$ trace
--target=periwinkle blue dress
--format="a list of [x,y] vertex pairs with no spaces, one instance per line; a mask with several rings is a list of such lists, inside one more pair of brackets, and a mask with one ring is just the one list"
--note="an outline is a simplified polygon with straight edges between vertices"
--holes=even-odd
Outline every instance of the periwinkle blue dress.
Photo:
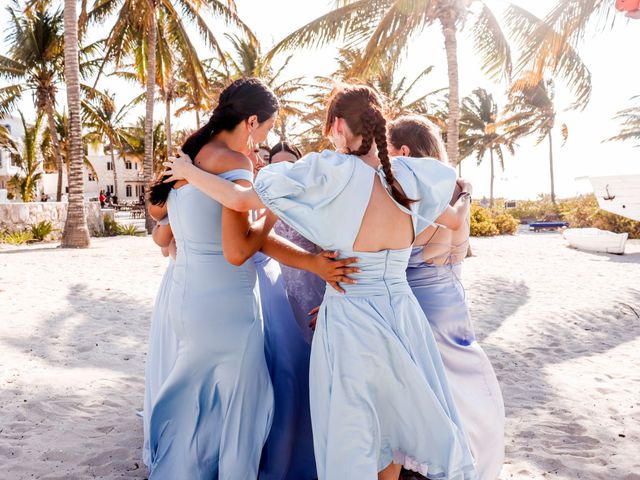
[[274,413],[272,426],[263,451],[260,466],[260,480],[312,480],[317,477],[313,452],[313,441],[309,401],[309,374],[310,346],[305,340],[296,322],[285,287],[279,262],[259,252],[254,255],[260,292],[260,298],[264,324],[265,355],[274,391]]
[[[169,308],[170,290],[174,265],[174,260],[169,256],[167,268],[161,282],[156,298],[152,315],[145,369],[145,385],[143,419],[144,440],[143,445],[143,460],[146,465],[150,466],[149,433],[150,413],[154,402],[161,388],[173,367],[177,353],[178,341],[169,318]],[[168,217],[158,222],[160,224],[168,224]]]
[[[309,327],[310,317],[309,312],[321,304],[324,294],[326,284],[321,278],[310,272],[290,267],[285,265],[281,265],[282,274],[290,305],[301,332],[306,341],[310,344],[314,331]],[[313,243],[306,239],[292,228],[279,219],[274,226],[275,232],[310,253],[318,253],[321,249]]]
[[[505,416],[503,400],[499,384],[489,359],[476,340],[461,280],[461,263],[438,265],[426,263],[423,257],[424,247],[415,247],[412,253],[407,271],[407,279],[427,318],[434,333],[447,375],[450,387],[477,463],[477,470],[482,480],[495,480],[499,476],[504,460],[504,428]],[[466,241],[463,247],[466,253]]]
[[[322,303],[312,344],[310,375],[311,410],[316,461],[319,480],[356,479],[372,480],[393,461],[433,479],[473,480],[478,478],[465,434],[448,386],[444,370],[431,329],[405,277],[411,248],[373,252],[353,252],[353,246],[368,204],[375,176],[381,174],[354,156],[326,151],[320,154],[310,154],[294,164],[280,163],[263,168],[256,178],[255,189],[264,203],[286,223],[323,249],[340,251],[342,256],[357,256],[362,273],[355,275],[358,284],[344,286],[346,294],[342,295],[329,288]],[[456,177],[454,170],[435,160],[400,158],[393,160],[394,175],[408,197],[420,200],[412,205],[416,232],[420,232],[444,211],[452,195]]]
[[[254,262],[250,260],[238,267],[227,262],[223,255],[221,243],[221,205],[190,185],[171,191],[168,201],[169,217],[177,247],[177,252],[170,293],[170,317],[179,342],[176,361],[152,408],[150,422],[150,480],[232,480],[257,478],[261,452],[271,426],[273,407],[273,393],[264,354],[264,345]],[[242,179],[251,181],[252,173],[245,170],[231,170],[219,176],[232,181]]]

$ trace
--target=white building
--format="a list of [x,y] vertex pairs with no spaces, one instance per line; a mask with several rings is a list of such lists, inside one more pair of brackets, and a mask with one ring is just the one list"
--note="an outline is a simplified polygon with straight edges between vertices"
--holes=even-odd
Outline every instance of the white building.
[[[0,148],[0,202],[4,201],[9,189],[9,180],[16,174],[20,172],[20,168],[13,164],[11,155],[9,151],[3,148]],[[10,117],[6,118],[0,119],[0,125],[7,128],[11,136],[19,141],[24,137],[24,132],[21,120],[17,118]]]
[[[97,199],[101,191],[110,192],[113,197],[117,191],[118,203],[134,203],[139,201],[140,196],[144,194],[142,164],[141,160],[131,155],[125,153],[122,158],[117,151],[114,156],[117,180],[117,190],[114,175],[113,161],[110,154],[105,154],[103,144],[96,147],[89,146],[88,159],[95,170],[95,175],[86,165],[83,170],[85,195],[87,199]],[[43,192],[48,195],[50,200],[55,200],[57,186],[58,174],[55,172],[43,174]],[[68,185],[66,172],[64,172],[62,185],[63,197],[68,191]]]
[[[103,144],[88,147],[87,157],[94,169],[95,173],[85,165],[83,170],[85,199],[97,201],[100,191],[110,192],[113,197],[117,191],[118,203],[137,203],[144,193],[142,165],[142,160],[128,153],[121,155],[116,151],[113,161],[110,153],[105,153]],[[10,152],[5,149],[0,148],[0,202],[5,201],[10,190],[9,180],[21,170],[12,163]],[[40,199],[43,193],[48,196],[49,201],[55,201],[57,188],[58,172],[43,172],[42,180],[37,189],[36,198]],[[24,136],[24,132],[21,119],[9,117],[0,120],[0,125],[5,126],[11,135],[17,142],[21,142]],[[67,171],[63,172],[62,187],[63,201],[68,193]],[[117,184],[114,175],[114,159]],[[19,196],[15,200],[20,201]]]

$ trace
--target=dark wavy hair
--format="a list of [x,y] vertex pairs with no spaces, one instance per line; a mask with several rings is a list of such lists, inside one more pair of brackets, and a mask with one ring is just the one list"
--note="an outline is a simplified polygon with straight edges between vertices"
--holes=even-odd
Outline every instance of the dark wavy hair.
[[[261,80],[257,78],[242,78],[233,82],[221,92],[217,105],[207,123],[188,137],[181,148],[193,161],[202,148],[216,135],[222,131],[232,131],[238,124],[256,114],[259,123],[262,123],[270,118],[278,111],[279,105],[277,98],[271,89]],[[163,183],[167,177],[165,176],[152,186],[148,200],[155,205],[164,205],[175,182]]]
[[302,156],[302,154],[297,146],[287,141],[282,141],[277,143],[271,148],[270,153],[270,160],[276,154],[284,151],[289,153],[295,156],[298,161]]

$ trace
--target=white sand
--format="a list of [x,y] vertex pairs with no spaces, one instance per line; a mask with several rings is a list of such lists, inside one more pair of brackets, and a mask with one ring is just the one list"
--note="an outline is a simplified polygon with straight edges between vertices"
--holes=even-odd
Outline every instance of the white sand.
[[[626,257],[592,254],[567,249],[558,234],[543,234],[473,240],[475,257],[467,260],[465,280],[478,336],[493,361],[502,385],[507,411],[507,459],[502,479],[640,479],[640,242],[630,244]],[[0,258],[0,479],[31,479],[146,478],[146,469],[140,460],[142,436],[141,420],[134,414],[142,405],[145,352],[152,302],[166,263],[149,238],[120,237],[93,240],[92,249],[79,251],[37,247],[3,249]]]

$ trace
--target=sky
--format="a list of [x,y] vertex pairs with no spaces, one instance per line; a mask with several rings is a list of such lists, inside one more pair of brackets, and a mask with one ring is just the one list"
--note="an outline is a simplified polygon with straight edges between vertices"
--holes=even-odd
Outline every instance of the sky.
[[[554,166],[557,196],[566,197],[590,191],[590,183],[578,178],[587,176],[640,173],[640,148],[634,148],[632,143],[612,142],[602,143],[604,139],[616,134],[620,125],[612,119],[616,112],[630,105],[630,98],[640,94],[640,58],[631,46],[640,43],[640,22],[621,19],[612,30],[587,36],[579,49],[582,58],[591,71],[593,91],[590,103],[584,111],[566,111],[572,99],[562,84],[557,85],[556,104],[559,113],[557,124],[567,123],[569,138],[563,145],[559,129],[554,132]],[[290,32],[330,10],[336,1],[328,0],[236,0],[239,15],[254,31],[265,51]],[[512,199],[529,199],[550,191],[548,148],[546,141],[536,147],[534,137],[519,141],[515,156],[505,156],[505,170],[496,169],[495,196]],[[427,66],[434,65],[433,72],[419,84],[416,94],[448,86],[442,30],[435,24],[411,42],[407,56],[397,74],[412,79]],[[506,85],[495,84],[481,73],[470,39],[463,31],[458,40],[461,97],[470,94],[474,88],[483,87],[492,93],[500,106],[504,105]],[[294,54],[284,77],[325,75],[334,70],[335,45],[316,49],[301,50],[283,55],[276,59],[276,65],[290,54]],[[475,158],[467,158],[462,165],[462,174],[474,183],[474,196],[481,197],[489,194],[489,161],[487,157],[478,167]],[[542,17],[557,2],[553,0],[517,0],[513,2]],[[112,91],[130,93],[121,103],[126,102],[135,96],[131,86],[106,78],[100,85]],[[186,115],[175,121],[179,128],[194,127],[193,117]],[[486,0],[487,4],[499,12],[509,3],[501,0]],[[4,26],[9,18],[3,8],[0,12],[0,25]],[[32,113],[32,102],[25,100],[20,108]],[[165,117],[160,105],[156,112],[158,119]],[[6,47],[0,43],[0,52],[6,53]],[[143,110],[137,110],[134,116],[143,114]]]

